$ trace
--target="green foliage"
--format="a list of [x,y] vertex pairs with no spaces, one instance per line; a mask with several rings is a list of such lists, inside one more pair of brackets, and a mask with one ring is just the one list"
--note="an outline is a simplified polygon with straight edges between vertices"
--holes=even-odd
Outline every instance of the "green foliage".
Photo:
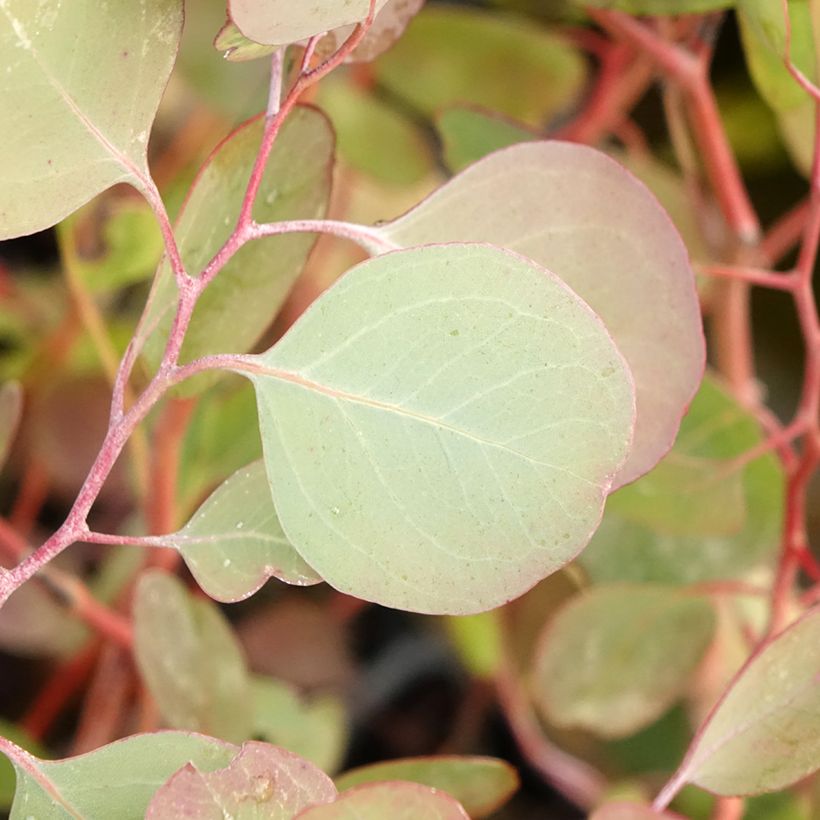
[[[626,367],[599,320],[557,279],[525,258],[487,246],[448,246],[415,249],[383,256],[357,266],[309,308],[284,339],[264,355],[245,360],[257,393],[266,468],[283,530],[306,561],[332,586],[361,598],[424,612],[467,614],[496,606],[520,593],[576,555],[596,526],[607,489],[628,450],[634,414],[632,387]],[[511,393],[526,401],[526,410],[510,411]]]

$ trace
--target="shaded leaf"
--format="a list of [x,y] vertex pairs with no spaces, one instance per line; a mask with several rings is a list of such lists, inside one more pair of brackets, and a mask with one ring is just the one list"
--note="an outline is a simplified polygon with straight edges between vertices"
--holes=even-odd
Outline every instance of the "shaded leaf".
[[820,607],[814,607],[807,614],[754,655],[740,672],[698,734],[681,769],[680,778],[721,795],[746,795],[785,788],[820,768]]
[[332,781],[324,773],[301,758],[285,750],[264,743],[247,742],[225,768],[202,772],[193,764],[187,764],[159,789],[149,805],[145,816],[147,820],[173,820],[184,817],[208,820],[264,818],[268,820],[289,820],[307,806],[332,802],[337,793]]
[[634,408],[631,382],[625,364],[598,319],[566,286],[530,260],[487,245],[448,245],[395,252],[358,265],[313,304],[274,349],[246,360],[245,370],[257,392],[265,462],[282,528],[296,549],[324,579],[342,591],[385,605],[427,612],[467,614],[491,608],[518,595],[577,555],[596,526],[611,479],[628,452]]
[[374,64],[375,75],[380,84],[427,116],[432,116],[438,109],[457,104],[479,105],[536,126],[573,103],[581,90],[585,74],[585,64],[579,52],[565,41],[529,20],[454,6],[429,5],[415,18],[399,41]]
[[444,793],[415,783],[389,782],[364,785],[341,794],[334,803],[311,807],[297,815],[298,820],[384,820],[389,817],[393,820],[418,820],[423,817],[439,820],[469,820],[468,815],[455,799]]
[[[713,463],[712,475],[707,468],[699,489],[697,482],[688,484],[696,492],[679,494],[677,511],[672,487],[667,499],[667,510],[678,523],[676,530],[653,519],[651,507],[640,507],[646,481],[647,499],[657,495],[655,471],[611,497],[602,524],[580,561],[595,581],[656,581],[686,584],[702,581],[741,577],[748,569],[772,559],[779,547],[785,480],[780,462],[770,453],[738,469],[731,469],[731,460],[754,447],[763,439],[757,420],[728,394],[713,377],[707,376],[681,425],[677,443],[670,456],[674,465],[679,453],[686,459],[696,458],[701,469]],[[721,521],[720,510],[711,507],[709,492],[724,498],[737,513],[737,479],[742,481],[744,515],[741,527],[733,532],[731,518]],[[621,514],[619,494],[626,494],[626,515]],[[666,458],[659,466],[662,478],[669,475]],[[711,520],[700,516],[712,508]],[[692,528],[686,524],[686,516],[691,516]]]
[[229,625],[216,606],[206,600],[191,597],[180,581],[163,572],[149,571],[141,576],[136,589],[133,612],[134,622],[134,652],[139,670],[163,717],[172,727],[199,730],[227,740],[244,740],[251,736],[252,710],[249,679],[242,651]]
[[[291,234],[249,242],[228,262],[197,304],[183,344],[181,360],[190,360],[210,353],[243,352],[252,346],[277,313],[303,267],[314,240],[310,235]],[[314,108],[300,107],[287,119],[270,155],[253,215],[259,223],[294,219],[323,218],[328,201],[334,137],[326,118]],[[257,118],[236,130],[217,147],[195,181],[178,221],[176,235],[187,270],[197,276],[233,230],[262,135],[263,121]],[[156,280],[141,333],[146,336],[145,356],[155,365],[160,361],[177,301],[177,290],[169,265],[164,262]]]
[[[23,730],[16,725],[0,718],[0,736],[39,757],[47,757],[46,751]],[[14,767],[10,760],[0,755],[0,811],[7,811],[12,803],[16,788],[16,776]]]
[[22,414],[23,404],[23,396],[21,384],[16,381],[9,381],[0,386],[0,470],[4,466],[17,433]]
[[289,543],[283,532],[274,507],[262,462],[258,461],[236,472],[211,494],[181,531],[155,539],[179,550],[190,570],[204,591],[217,601],[234,602],[248,597],[258,590],[268,578],[275,577],[289,584],[307,585],[320,582],[321,578],[311,569]]
[[523,125],[489,111],[463,106],[455,106],[439,112],[435,118],[435,125],[443,144],[444,162],[451,171],[457,172],[495,151],[518,143],[536,140],[540,137],[537,132],[527,129]]
[[[230,17],[242,34],[260,44],[286,45],[351,24],[366,20],[371,0],[349,0],[339,3],[326,2],[311,4],[295,3],[290,0],[228,0],[228,9]],[[376,0],[377,12],[386,5],[389,0]]]
[[470,673],[478,677],[493,679],[502,662],[504,641],[497,613],[492,611],[469,616],[450,617],[446,621],[447,632],[463,663]]
[[4,0],[0,5],[0,51],[6,56],[4,72],[0,72],[0,96],[5,114],[0,120],[0,179],[0,239],[32,233],[53,225],[100,192],[119,182],[127,182],[143,190],[149,183],[146,152],[152,122],[175,59],[182,23],[181,0],[146,0],[138,6],[122,0],[101,4],[93,0],[77,0],[70,4],[24,0]]
[[536,700],[550,721],[558,726],[583,728],[605,737],[625,736],[649,724],[663,713],[685,690],[690,676],[708,647],[715,628],[715,614],[708,600],[661,587],[629,585],[595,587],[569,602],[546,626],[537,655],[534,684]]
[[214,47],[223,53],[223,57],[232,62],[242,62],[268,56],[276,50],[278,46],[257,43],[245,37],[235,24],[229,19],[215,36]]
[[716,10],[729,8],[735,6],[738,0],[575,0],[585,6],[590,7],[621,11],[637,15],[664,15],[697,14]]
[[703,374],[704,349],[699,306],[686,250],[669,218],[646,188],[610,158],[588,147],[559,142],[535,142],[516,145],[490,155],[462,172],[401,218],[380,229],[392,240],[402,246],[451,241],[485,241],[520,252],[557,274],[599,314],[629,364],[636,383],[638,415],[633,450],[614,486],[627,483],[650,469],[671,446],[683,415]]
[[308,760],[325,772],[332,772],[338,769],[343,757],[347,740],[346,716],[344,706],[337,698],[327,695],[314,696],[308,700],[301,698],[295,688],[283,682],[269,678],[256,677],[252,681],[254,708],[254,733],[267,742],[283,747]]
[[176,770],[190,762],[203,772],[228,765],[237,748],[206,736],[179,732],[159,732],[133,736],[77,757],[54,761],[41,761],[0,737],[0,749],[14,764],[18,779],[10,820],[26,820],[30,818],[82,818],[86,820],[141,820],[154,793]]
[[589,820],[670,820],[679,816],[670,813],[653,811],[650,807],[636,803],[620,802],[614,802],[602,806],[591,814]]
[[515,769],[504,761],[488,757],[466,756],[436,756],[393,760],[353,769],[336,778],[337,789],[342,792],[363,784],[384,781],[408,781],[431,787],[445,792],[457,799],[472,818],[481,818],[493,812],[509,800],[519,786],[519,780]]
[[409,119],[394,108],[339,75],[333,75],[320,85],[317,102],[329,116],[336,131],[340,153],[351,166],[388,183],[399,185],[407,185],[417,182],[432,171],[434,163],[431,148],[421,130]]

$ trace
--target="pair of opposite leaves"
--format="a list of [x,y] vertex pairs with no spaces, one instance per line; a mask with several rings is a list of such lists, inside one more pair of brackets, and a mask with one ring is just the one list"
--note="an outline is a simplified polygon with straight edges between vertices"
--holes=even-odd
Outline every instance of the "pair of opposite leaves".
[[[268,477],[282,529],[299,554],[321,577],[345,592],[392,606],[430,612],[462,613],[491,608],[517,596],[579,553],[597,526],[607,492],[645,473],[669,447],[702,373],[703,344],[693,278],[682,243],[665,214],[642,185],[606,157],[585,147],[556,143],[530,143],[496,153],[466,170],[407,215],[377,230],[386,245],[401,249],[357,266],[315,303],[275,348],[240,365],[256,386]],[[18,101],[11,109],[23,116],[35,102],[50,115],[26,125],[43,139],[21,141],[22,130],[12,116],[0,130],[17,150],[0,203],[0,230],[8,237],[48,226],[118,180],[150,188],[145,155],[146,137],[178,44],[180,7],[170,0],[147,0],[141,19],[117,4],[96,9],[85,29],[63,8],[6,0],[0,6],[0,42],[14,56],[0,85]],[[139,88],[113,106],[111,90],[134,72],[134,60],[143,68]],[[259,554],[257,574],[281,574]],[[117,66],[102,81],[99,62]],[[247,595],[259,584],[246,574]]]

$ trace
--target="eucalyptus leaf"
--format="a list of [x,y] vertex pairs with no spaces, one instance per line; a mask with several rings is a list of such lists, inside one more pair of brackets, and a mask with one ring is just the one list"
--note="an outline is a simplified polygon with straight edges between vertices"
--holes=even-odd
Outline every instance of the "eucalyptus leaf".
[[605,737],[623,737],[648,725],[666,711],[684,691],[691,675],[711,642],[715,627],[715,613],[708,600],[662,587],[647,585],[615,585],[595,587],[569,602],[547,625],[537,652],[534,685],[535,699],[549,720],[557,726],[583,728]]
[[226,766],[237,751],[236,747],[202,735],[179,732],[159,732],[133,736],[110,744],[87,754],[56,761],[40,760],[0,737],[0,750],[13,762],[18,780],[9,820],[60,820],[64,818],[90,820],[142,820],[146,809],[155,791],[180,767],[192,762],[200,771],[209,771]]
[[[226,265],[198,302],[187,332],[181,354],[184,361],[212,353],[243,352],[252,346],[275,316],[304,265],[315,239],[309,235],[292,234],[253,241],[244,246]],[[303,106],[295,109],[282,128],[267,163],[253,215],[259,223],[324,217],[329,195],[334,143],[333,133],[325,117],[315,109]],[[195,181],[174,231],[188,272],[197,276],[233,231],[262,136],[263,120],[258,118],[238,128],[217,147]],[[177,288],[168,263],[163,263],[152,291],[148,310],[140,331],[146,338],[145,355],[154,366],[161,358],[177,301]]]
[[218,50],[223,52],[223,57],[232,62],[243,62],[271,55],[279,46],[274,45],[265,45],[257,43],[245,37],[235,24],[229,19],[218,33],[214,41],[214,47]]
[[713,712],[699,731],[679,774],[680,778],[720,795],[747,795],[783,789],[820,768],[820,607],[815,606],[799,620],[756,653],[738,674]]
[[361,767],[349,771],[336,778],[336,785],[340,792],[368,783],[383,781],[407,781],[424,785],[446,792],[460,802],[471,818],[482,818],[493,812],[509,800],[519,786],[519,780],[514,768],[504,761],[489,757],[467,756],[433,756],[393,760]]
[[145,0],[138,4],[128,0],[75,0],[69,4],[55,0],[1,0],[0,5],[0,51],[4,56],[4,71],[0,72],[0,93],[4,114],[0,119],[0,239],[32,233],[55,224],[97,194],[117,183],[127,182],[142,190],[151,185],[146,156],[149,135],[159,102],[175,60],[182,24],[182,0]]
[[638,414],[633,451],[615,482],[616,487],[630,482],[651,468],[670,449],[684,412],[696,390],[703,374],[704,348],[699,304],[687,252],[672,222],[649,191],[613,160],[589,147],[559,142],[530,142],[503,149],[470,166],[405,215],[379,229],[391,240],[402,247],[445,241],[486,241],[522,253],[557,274],[599,314],[630,366],[636,385]]
[[494,14],[468,7],[430,4],[417,15],[397,43],[373,64],[376,80],[391,93],[425,115],[431,117],[441,108],[458,104],[479,105],[537,127],[574,104],[582,90],[585,77],[585,62],[579,51],[566,41],[531,20],[515,16]]
[[590,815],[589,820],[671,820],[679,816],[664,812],[656,812],[647,806],[635,803],[618,801],[601,806]]
[[252,690],[254,706],[254,733],[267,742],[283,747],[308,760],[325,772],[333,772],[338,769],[344,755],[348,734],[345,709],[341,701],[330,695],[317,695],[307,699],[300,696],[294,687],[282,681],[263,677],[257,677],[252,680]]
[[360,786],[342,794],[332,803],[310,807],[296,815],[296,820],[386,820],[418,820],[423,817],[438,820],[469,820],[468,815],[455,799],[443,792],[414,783],[404,782],[387,782]]
[[636,15],[663,15],[699,14],[734,7],[740,0],[575,0],[584,6],[624,12]]
[[147,571],[141,576],[136,589],[133,611],[134,623],[134,655],[141,675],[165,719],[172,727],[203,731],[230,741],[242,741],[251,736],[252,714],[249,679],[242,650],[228,623],[211,602],[190,596],[180,581],[161,571]]
[[[758,421],[711,376],[707,375],[681,426],[675,448],[652,473],[612,496],[602,523],[580,561],[594,581],[654,581],[678,584],[742,577],[750,568],[771,562],[779,548],[786,478],[777,457],[769,453],[743,466],[733,466],[731,461],[763,441]],[[652,501],[663,501],[662,506],[653,506]],[[725,509],[713,503],[719,498]]]
[[600,519],[603,501],[628,451],[634,418],[634,395],[628,369],[600,321],[561,281],[528,259],[487,245],[450,245],[419,248],[383,255],[355,267],[311,306],[285,336],[266,354],[244,357],[241,368],[256,388],[266,468],[281,526],[293,545],[318,574],[341,591],[385,605],[424,612],[468,614],[494,607],[518,595],[574,557],[583,548]]
[[157,791],[145,814],[146,820],[175,820],[182,817],[209,820],[216,818],[291,820],[305,807],[334,801],[337,791],[329,777],[303,759],[287,751],[264,743],[247,742],[226,768],[202,772],[191,762],[181,769]]
[[[342,2],[296,3],[291,0],[228,0],[229,16],[243,35],[257,43],[266,44],[286,45],[348,25],[362,22],[367,18],[371,0],[346,0]],[[376,0],[376,12],[385,6],[388,0]]]
[[191,572],[204,591],[217,601],[234,602],[248,597],[258,590],[270,576],[288,583],[302,585],[319,583],[321,579],[291,546],[283,532],[272,501],[262,462],[258,461],[236,472],[213,492],[182,530],[169,536],[161,536],[158,540],[179,550]]

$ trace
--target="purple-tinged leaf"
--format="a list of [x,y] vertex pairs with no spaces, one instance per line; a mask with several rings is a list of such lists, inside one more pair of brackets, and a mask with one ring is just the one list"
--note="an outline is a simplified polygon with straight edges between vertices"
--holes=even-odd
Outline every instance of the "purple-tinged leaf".
[[146,812],[146,820],[176,820],[181,817],[196,820],[221,820],[228,818],[247,820],[263,817],[267,820],[290,820],[306,807],[332,802],[338,793],[329,777],[307,761],[281,748],[258,742],[247,742],[225,768],[202,772],[193,764],[187,764],[157,791]]

